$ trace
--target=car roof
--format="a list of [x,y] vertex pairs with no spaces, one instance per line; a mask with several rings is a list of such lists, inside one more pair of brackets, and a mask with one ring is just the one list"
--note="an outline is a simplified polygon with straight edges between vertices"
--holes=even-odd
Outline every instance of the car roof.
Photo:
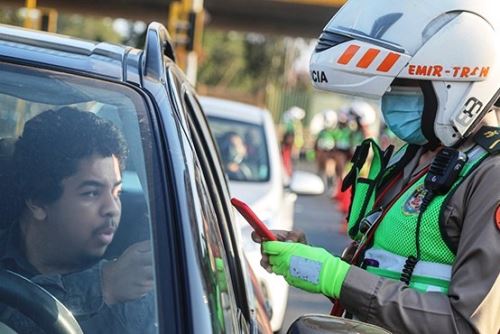
[[206,114],[209,116],[217,117],[234,120],[258,124],[262,124],[265,118],[269,113],[269,111],[265,109],[252,105],[235,101],[213,97],[201,96],[200,101]]
[[134,54],[138,56],[140,51],[133,48],[110,43],[89,41],[53,33],[49,33],[0,24],[0,58],[11,58],[24,60],[28,63],[38,63],[71,71],[86,72],[95,75],[108,77],[116,80],[125,81],[127,76],[124,70],[124,64],[137,66],[137,61],[130,61],[129,55]]

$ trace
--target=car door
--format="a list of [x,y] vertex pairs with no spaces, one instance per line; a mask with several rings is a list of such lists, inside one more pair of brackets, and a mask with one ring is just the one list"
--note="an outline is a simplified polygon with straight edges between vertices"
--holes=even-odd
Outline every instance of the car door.
[[[215,317],[213,320],[222,324],[220,328],[221,332],[248,332],[244,322],[240,321],[242,314],[241,305],[247,305],[239,301],[241,279],[234,274],[241,265],[236,260],[233,241],[227,231],[227,226],[221,225],[219,220],[220,204],[219,199],[213,195],[213,179],[207,172],[206,156],[193,131],[192,123],[189,119],[187,105],[184,98],[186,87],[183,76],[174,66],[167,70],[168,79],[180,124],[182,124],[182,130],[189,146],[184,148],[190,156],[188,160],[189,168],[194,177],[192,188],[192,196],[190,205],[194,214],[191,219],[197,220],[200,215],[201,219],[196,226],[191,222],[191,232],[195,239],[203,240],[204,244],[200,246],[204,250],[199,255],[204,257],[207,253],[210,265],[206,268],[201,268],[209,281],[211,273],[215,273],[215,279],[216,283],[212,285],[213,290],[217,290],[213,295],[218,304],[212,313]],[[205,282],[205,286],[210,286],[210,282]]]
[[233,219],[233,211],[229,201],[229,193],[224,173],[221,167],[216,148],[207,124],[206,119],[194,92],[187,85],[184,92],[183,99],[187,109],[191,133],[198,153],[202,159],[204,173],[209,181],[210,193],[215,207],[218,221],[221,232],[228,248],[232,250],[232,256],[228,264],[231,277],[235,284],[236,299],[239,325],[242,332],[271,332],[267,316],[258,323],[255,316],[257,306],[254,300],[254,294],[250,278],[249,267],[242,255],[243,254],[239,240],[239,230],[231,223]]
[[234,258],[235,263],[232,275],[237,282],[234,287],[237,289],[237,294],[240,316],[240,323],[246,322],[250,327],[250,332],[270,333],[271,329],[267,310],[264,306],[264,299],[256,280],[252,281],[251,278],[253,274],[247,261],[244,257],[241,240],[240,231],[232,222],[234,221],[233,211],[229,201],[229,191],[226,183],[225,174],[219,161],[216,146],[211,135],[204,115],[195,94],[191,91],[187,90],[184,97],[188,108],[193,135],[199,143],[196,147],[203,147],[206,158],[206,172],[209,178],[213,179],[212,190],[214,200],[219,203],[218,207],[218,219],[222,229],[226,231],[228,239],[232,242],[235,253]]

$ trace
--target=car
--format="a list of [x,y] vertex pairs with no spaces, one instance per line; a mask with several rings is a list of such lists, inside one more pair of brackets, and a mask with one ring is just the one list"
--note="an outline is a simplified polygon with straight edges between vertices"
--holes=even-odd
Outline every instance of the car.
[[[290,185],[284,170],[274,123],[269,110],[248,104],[220,98],[201,96],[200,101],[208,119],[209,125],[218,145],[219,151],[229,182],[231,196],[241,200],[249,205],[269,229],[280,230],[293,230],[294,205],[298,194],[321,194],[324,189],[322,181],[315,175],[299,171],[293,175]],[[253,228],[239,215],[239,226],[242,234],[243,248],[269,302],[272,310],[271,325],[274,332],[281,329],[286,310],[288,295],[288,285],[282,277],[269,273],[260,266],[260,246],[251,240],[250,235]]]
[[[153,311],[144,315],[151,319],[149,324],[155,333],[271,333],[268,314],[260,289],[241,249],[225,177],[216,148],[195,91],[175,62],[175,55],[166,30],[160,23],[151,23],[148,28],[144,50],[118,45],[88,41],[0,24],[0,175],[2,183],[2,203],[14,188],[8,188],[13,147],[27,121],[46,110],[68,107],[92,113],[111,122],[121,130],[128,145],[129,155],[122,177],[122,218],[115,235],[104,256],[111,261],[119,257],[131,244],[148,239],[152,247],[154,272]],[[47,333],[81,333],[82,316],[70,306],[60,302],[34,277],[24,277],[0,267],[0,303],[16,309],[30,318]],[[11,228],[10,207],[3,202],[0,236]],[[1,330],[7,331],[8,321],[2,316]],[[143,314],[132,314],[132,318]],[[128,275],[137,274],[131,270]]]

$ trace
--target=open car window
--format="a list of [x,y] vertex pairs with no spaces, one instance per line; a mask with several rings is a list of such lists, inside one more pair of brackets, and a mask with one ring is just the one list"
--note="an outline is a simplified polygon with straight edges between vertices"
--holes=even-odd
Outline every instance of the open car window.
[[[106,249],[102,259],[94,265],[101,266],[103,261],[115,261],[130,247],[139,242],[151,242],[152,221],[151,216],[150,200],[153,196],[152,181],[152,141],[151,127],[146,113],[147,107],[141,95],[133,89],[126,86],[96,79],[18,65],[4,63],[0,63],[0,175],[2,179],[2,199],[7,194],[15,193],[16,181],[4,179],[13,174],[7,169],[12,168],[10,161],[15,147],[15,143],[22,134],[27,121],[48,110],[58,110],[64,107],[68,107],[91,113],[102,119],[112,122],[122,134],[128,148],[128,156],[121,177],[121,218],[112,240]],[[137,311],[133,311],[134,319],[129,319],[138,326],[147,323],[148,327],[139,332],[157,333],[156,297],[154,288],[140,298],[142,304],[137,307]],[[5,236],[12,230],[19,220],[19,205],[11,205],[4,199],[1,210],[0,236]],[[82,314],[75,313],[76,320],[88,319],[94,316],[83,309]],[[130,266],[126,273],[132,277],[141,273],[138,267]],[[39,276],[44,276],[35,271],[25,274],[36,283]],[[133,310],[133,306],[127,305],[128,310],[116,308],[114,312],[122,312]],[[151,252],[149,260],[152,264],[154,260]],[[15,197],[9,196],[8,200],[16,201]],[[115,332],[110,323],[109,332]],[[1,248],[10,247],[4,243]],[[85,324],[79,323],[85,331]],[[80,299],[87,297],[82,294]],[[0,260],[4,259],[1,253]]]

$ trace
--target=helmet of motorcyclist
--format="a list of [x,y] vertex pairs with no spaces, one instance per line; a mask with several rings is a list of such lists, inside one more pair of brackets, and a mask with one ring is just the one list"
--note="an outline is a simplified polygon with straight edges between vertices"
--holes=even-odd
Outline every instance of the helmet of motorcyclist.
[[329,128],[331,129],[336,127],[337,125],[338,119],[336,110],[328,109],[323,111],[322,112],[323,120],[324,124],[324,128]]
[[349,118],[354,120],[362,126],[369,126],[373,125],[376,121],[376,112],[374,108],[368,103],[364,101],[360,100],[356,100],[351,103],[342,107],[343,111],[347,113]]
[[316,136],[318,135],[320,131],[326,128],[332,129],[336,127],[338,123],[338,119],[337,112],[332,109],[327,109],[315,114],[311,119],[309,123],[309,131],[311,135]]
[[310,68],[313,84],[316,88],[341,93],[382,99],[382,112],[388,127],[402,139],[409,143],[452,146],[462,143],[474,130],[476,126],[495,103],[499,104],[500,88],[500,0],[428,0],[412,1],[390,0],[349,0],[338,12],[325,27],[311,58]]

